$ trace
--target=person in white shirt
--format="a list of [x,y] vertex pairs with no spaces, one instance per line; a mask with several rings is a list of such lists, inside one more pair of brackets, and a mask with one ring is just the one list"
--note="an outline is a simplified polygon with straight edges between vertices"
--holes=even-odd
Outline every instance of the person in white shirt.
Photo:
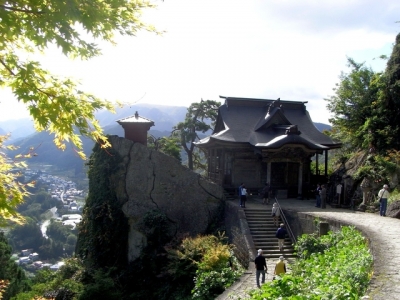
[[380,216],[386,216],[387,202],[390,195],[389,191],[388,190],[388,185],[386,184],[384,184],[382,189],[378,192],[378,196],[380,204]]
[[280,211],[278,206],[277,203],[274,203],[272,208],[271,215],[273,219],[273,222],[275,226],[279,226],[279,223]]

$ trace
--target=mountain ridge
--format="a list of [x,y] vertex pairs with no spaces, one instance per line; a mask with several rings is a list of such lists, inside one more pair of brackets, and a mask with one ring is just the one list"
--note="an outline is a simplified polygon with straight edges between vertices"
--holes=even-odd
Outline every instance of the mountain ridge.
[[[68,144],[65,151],[58,150],[53,142],[54,136],[46,132],[35,132],[32,121],[25,119],[24,120],[4,121],[0,123],[0,133],[8,131],[1,126],[6,124],[8,129],[13,129],[11,138],[8,142],[20,148],[9,156],[21,153],[25,154],[34,152],[35,156],[31,158],[28,162],[54,165],[62,169],[66,168],[75,169],[76,172],[81,172],[84,167],[85,162],[81,160],[72,144]],[[155,126],[150,128],[149,133],[157,138],[170,135],[174,126],[179,122],[183,121],[186,115],[187,107],[179,106],[155,105],[141,104],[117,108],[115,114],[105,111],[100,111],[96,116],[103,128],[105,134],[112,135],[124,136],[124,130],[116,121],[119,119],[134,115],[137,110],[140,115],[155,121]],[[91,139],[82,137],[84,153],[89,156],[95,143]],[[318,123],[314,123],[319,131],[328,130],[332,127],[328,124]],[[16,131],[17,137],[13,136]],[[25,137],[21,134],[25,132]]]

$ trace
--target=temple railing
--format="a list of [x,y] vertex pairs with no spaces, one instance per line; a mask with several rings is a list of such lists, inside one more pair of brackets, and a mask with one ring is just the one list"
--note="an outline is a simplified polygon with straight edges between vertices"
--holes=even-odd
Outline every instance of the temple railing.
[[279,203],[276,197],[275,196],[275,201],[277,204],[280,212],[280,216],[282,220],[282,221],[285,225],[285,227],[292,242],[294,245],[296,242],[296,238],[291,229],[289,223],[286,218],[284,212],[283,212]]

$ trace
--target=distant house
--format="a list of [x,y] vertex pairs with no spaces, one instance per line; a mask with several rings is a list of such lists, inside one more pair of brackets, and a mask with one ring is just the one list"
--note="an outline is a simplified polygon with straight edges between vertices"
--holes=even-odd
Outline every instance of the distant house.
[[22,257],[26,257],[30,255],[32,253],[32,249],[24,249],[26,250],[21,250],[21,255]]
[[202,148],[207,153],[208,167],[208,178],[228,189],[236,189],[242,182],[250,189],[259,189],[267,182],[271,184],[272,189],[278,191],[285,197],[301,197],[305,183],[309,184],[312,180],[310,166],[312,157],[316,156],[318,165],[318,155],[325,154],[325,171],[327,168],[328,150],[340,148],[341,144],[335,142],[328,136],[320,132],[314,125],[306,108],[306,102],[279,100],[226,97],[221,97],[226,101],[219,109],[215,128],[213,134],[196,143],[197,147]]
[[35,252],[35,253],[28,254],[30,255],[27,257],[29,257],[31,261],[37,261],[39,258],[39,254]]
[[29,257],[25,256],[27,257],[23,257],[19,258],[18,262],[20,266],[21,265],[28,264],[32,262],[32,261]]
[[50,266],[50,268],[49,266],[50,270],[55,271],[60,270],[58,269],[66,263],[63,262],[59,262],[55,264]]

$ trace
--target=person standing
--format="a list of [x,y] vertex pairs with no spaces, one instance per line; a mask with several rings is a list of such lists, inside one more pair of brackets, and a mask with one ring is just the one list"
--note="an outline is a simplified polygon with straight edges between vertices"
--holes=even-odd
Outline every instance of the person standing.
[[341,201],[342,187],[343,187],[341,183],[339,183],[336,187],[337,200],[338,205],[342,204],[341,203]]
[[321,208],[325,209],[326,207],[326,195],[327,197],[326,187],[325,185],[321,185],[320,196],[320,204]]
[[241,195],[243,184],[242,182],[238,188],[239,202],[239,206],[242,207],[242,199]]
[[386,216],[387,202],[390,195],[389,191],[388,190],[388,185],[386,184],[384,184],[382,189],[378,192],[379,201],[380,203],[380,216]]
[[263,199],[263,204],[269,204],[269,192],[270,188],[268,183],[265,183],[265,185],[262,191]]
[[280,211],[278,206],[277,203],[274,203],[272,208],[271,215],[273,219],[273,222],[275,226],[278,226],[279,224]]
[[315,191],[316,199],[316,203],[315,207],[319,207],[321,206],[321,202],[320,193],[321,188],[320,184],[317,184],[316,190]]
[[286,265],[284,261],[284,257],[282,256],[280,256],[278,261],[275,266],[274,275],[275,276],[281,276],[281,274],[285,274],[286,272]]
[[263,253],[262,249],[259,249],[258,251],[258,255],[255,259],[256,275],[256,279],[257,287],[260,288],[260,274],[261,276],[261,284],[265,283],[265,274],[267,270],[267,266],[265,257],[263,257]]
[[284,224],[282,223],[281,222],[280,226],[276,232],[276,237],[278,240],[279,251],[283,251],[284,244],[285,238],[287,234],[286,228],[285,230],[284,228]]
[[241,207],[245,208],[245,204],[247,199],[247,190],[244,184],[242,184],[241,195]]

